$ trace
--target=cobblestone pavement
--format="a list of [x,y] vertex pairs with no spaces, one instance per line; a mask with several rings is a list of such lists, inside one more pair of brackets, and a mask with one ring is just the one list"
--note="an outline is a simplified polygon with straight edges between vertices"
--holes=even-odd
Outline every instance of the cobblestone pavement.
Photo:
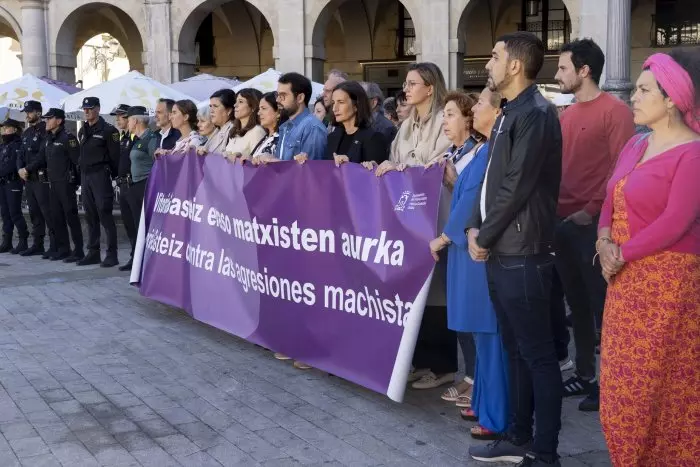
[[[469,423],[461,422],[455,409],[439,400],[440,391],[409,392],[405,404],[395,404],[385,397],[319,371],[297,371],[287,362],[275,361],[268,351],[195,321],[182,312],[145,299],[127,284],[127,274],[94,266],[84,268],[36,259],[0,254],[0,466],[101,466],[280,466],[303,465],[465,466],[480,465],[467,457]],[[576,411],[577,400],[565,400],[560,450],[564,467],[610,466],[597,416]],[[122,250],[119,257],[126,259],[128,251]]]

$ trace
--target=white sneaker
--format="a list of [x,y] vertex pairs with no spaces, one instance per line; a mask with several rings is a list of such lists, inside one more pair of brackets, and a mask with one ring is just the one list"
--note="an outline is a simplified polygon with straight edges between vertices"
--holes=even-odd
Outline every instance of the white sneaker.
[[562,372],[566,371],[571,370],[574,368],[574,364],[572,360],[569,358],[566,359],[559,362],[560,370]]
[[432,372],[430,372],[413,383],[412,386],[415,389],[431,389],[439,387],[445,384],[448,384],[454,382],[454,373],[449,373],[438,377]]
[[410,383],[414,382],[420,379],[431,372],[430,371],[429,369],[418,369],[412,368],[411,372],[409,373],[407,378],[407,382]]

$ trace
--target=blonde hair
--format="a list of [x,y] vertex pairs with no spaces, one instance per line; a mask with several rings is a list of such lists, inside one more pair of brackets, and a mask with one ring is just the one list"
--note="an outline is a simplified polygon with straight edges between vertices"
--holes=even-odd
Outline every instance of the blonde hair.
[[420,62],[410,65],[407,71],[416,71],[420,76],[426,86],[433,86],[433,93],[431,97],[431,114],[435,114],[443,109],[445,98],[447,94],[447,90],[445,80],[442,72],[438,66],[431,62]]

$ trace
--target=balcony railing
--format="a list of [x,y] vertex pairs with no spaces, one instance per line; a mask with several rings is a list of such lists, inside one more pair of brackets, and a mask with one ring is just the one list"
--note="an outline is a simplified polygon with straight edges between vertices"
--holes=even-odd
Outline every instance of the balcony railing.
[[670,47],[686,45],[700,45],[700,22],[694,21],[678,21],[674,23],[656,25],[656,16],[652,15],[651,43],[652,47]]
[[[560,50],[562,46],[569,42],[571,26],[569,20],[552,20],[547,22],[546,31],[544,27],[544,22],[540,21],[527,22],[524,27],[522,23],[519,24],[519,29],[531,32],[545,42],[547,52],[555,52]],[[546,38],[542,36],[546,33]]]

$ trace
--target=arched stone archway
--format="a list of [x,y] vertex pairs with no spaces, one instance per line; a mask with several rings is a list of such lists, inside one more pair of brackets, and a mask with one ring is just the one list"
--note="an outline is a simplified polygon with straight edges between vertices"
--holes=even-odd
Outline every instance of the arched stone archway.
[[[399,6],[405,7],[412,20],[415,30],[415,49],[419,50],[419,40],[421,27],[420,2],[413,0],[363,0],[350,2],[346,0],[315,0],[308,3],[309,7],[304,37],[305,43],[305,73],[317,81],[323,81],[324,70],[326,63],[334,64],[358,78],[363,74],[359,61],[378,58],[389,60],[397,59],[395,45],[387,35],[384,27],[386,22],[396,19]],[[391,29],[392,34],[396,34],[398,24]],[[385,54],[385,47],[392,51]]]
[[23,73],[21,59],[21,51],[22,33],[20,25],[9,8],[10,5],[4,6],[0,5],[0,63],[2,63],[3,72],[2,81],[6,81],[20,77]]
[[0,37],[10,37],[21,43],[22,39],[22,30],[20,24],[13,14],[7,7],[0,5]]
[[51,2],[50,15],[53,33],[50,42],[53,46],[50,58],[52,73],[60,81],[75,82],[76,58],[78,51],[88,39],[105,32],[118,40],[127,55],[131,69],[144,72],[143,54],[144,50],[145,24],[143,15],[130,15],[125,11],[134,12],[142,11],[142,2],[135,0],[124,0],[119,2],[124,9],[105,2],[94,2],[83,0],[79,6],[74,2]]
[[[172,19],[175,49],[175,59],[173,65],[173,80],[180,80],[191,76],[199,71],[225,76],[236,76],[240,78],[252,77],[274,66],[273,50],[276,43],[277,21],[277,11],[270,7],[269,2],[258,0],[187,0],[176,13]],[[197,63],[197,43],[198,35],[206,42],[202,28],[211,29],[212,42],[206,46],[213,48],[212,63],[203,63],[201,49]]]
[[[503,34],[516,31],[521,27],[523,7],[522,0],[460,0],[456,5],[450,27],[452,37],[450,49],[450,64],[455,70],[451,78],[451,85],[458,88],[467,87],[480,87],[485,84],[486,76],[483,67],[487,61],[496,38]],[[550,44],[557,44],[562,40],[569,40],[578,34],[579,5],[580,0],[549,0],[548,5],[560,12],[564,29],[557,40],[550,40]],[[540,75],[541,79],[552,80],[556,71],[556,50],[548,51],[551,56],[545,59],[545,65]],[[564,17],[569,21],[569,26],[565,24]]]

